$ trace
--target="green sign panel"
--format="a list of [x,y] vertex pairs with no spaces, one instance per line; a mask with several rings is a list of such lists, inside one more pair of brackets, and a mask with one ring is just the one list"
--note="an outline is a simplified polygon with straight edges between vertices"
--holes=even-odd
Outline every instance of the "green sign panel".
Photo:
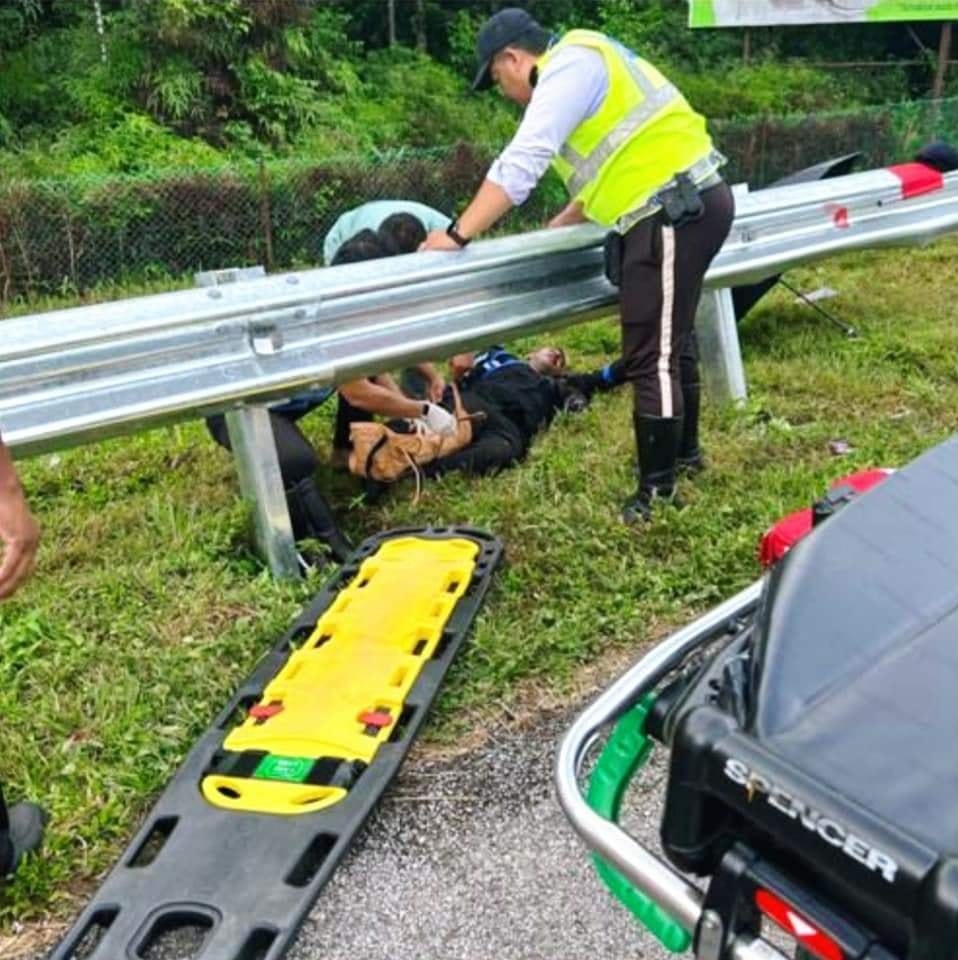
[[917,20],[958,20],[958,0],[690,0],[690,26],[695,27],[734,27],[800,24],[883,22]]
[[276,780],[299,783],[303,782],[308,776],[314,763],[313,759],[300,757],[292,757],[276,755],[267,755],[258,765],[253,774],[253,778]]

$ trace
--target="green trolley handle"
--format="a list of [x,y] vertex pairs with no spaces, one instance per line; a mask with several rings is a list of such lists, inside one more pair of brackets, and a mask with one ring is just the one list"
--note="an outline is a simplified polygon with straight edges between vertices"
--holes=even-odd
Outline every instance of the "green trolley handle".
[[[654,694],[649,694],[619,720],[599,757],[589,782],[587,802],[597,813],[614,822],[618,821],[622,798],[633,776],[646,761],[653,747],[653,742],[644,732],[645,721],[654,700]],[[593,854],[594,865],[601,879],[615,897],[670,951],[680,953],[688,949],[692,939],[690,933],[658,905],[630,884],[628,880],[600,857]]]

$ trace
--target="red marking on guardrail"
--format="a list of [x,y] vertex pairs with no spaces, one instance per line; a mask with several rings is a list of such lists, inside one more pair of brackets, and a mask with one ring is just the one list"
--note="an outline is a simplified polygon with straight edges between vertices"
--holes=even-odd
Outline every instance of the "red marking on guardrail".
[[825,205],[825,212],[832,220],[835,226],[840,229],[844,229],[850,226],[848,207],[832,203],[825,204]]
[[922,163],[913,162],[893,166],[886,168],[901,182],[902,199],[906,199],[941,189],[944,184],[942,173]]

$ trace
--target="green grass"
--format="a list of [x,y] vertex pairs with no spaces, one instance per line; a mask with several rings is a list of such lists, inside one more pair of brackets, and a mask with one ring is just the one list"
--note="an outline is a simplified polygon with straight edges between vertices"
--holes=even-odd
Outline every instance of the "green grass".
[[[863,333],[850,341],[783,292],[774,292],[741,328],[751,399],[742,410],[705,408],[703,428],[711,469],[695,482],[682,484],[688,509],[662,511],[652,524],[636,532],[618,523],[618,506],[633,484],[628,392],[600,397],[584,415],[560,419],[520,467],[495,478],[428,483],[417,506],[406,483],[376,509],[362,506],[351,478],[327,474],[326,481],[349,532],[357,538],[404,523],[471,524],[496,532],[506,542],[507,556],[472,637],[451,673],[427,738],[451,742],[476,723],[477,712],[497,713],[525,680],[564,690],[581,667],[613,648],[636,647],[725,598],[757,576],[756,545],[761,532],[781,514],[807,504],[840,473],[873,465],[899,466],[958,429],[958,347],[954,285],[957,244],[947,241],[925,250],[853,256],[789,275],[804,290],[827,282],[842,292],[830,305]],[[1,768],[9,800],[35,796],[53,811],[45,854],[29,863],[0,899],[0,932],[19,920],[71,912],[119,851],[187,750],[231,692],[322,581],[278,586],[251,555],[231,462],[194,423],[23,462],[22,475],[44,530],[39,570],[27,588],[0,609],[0,710],[3,728]],[[577,367],[596,365],[615,353],[618,337],[614,322],[604,321],[557,334]],[[330,431],[326,413],[306,422],[319,447],[328,450]],[[827,448],[829,439],[845,439],[854,452],[838,459]]]

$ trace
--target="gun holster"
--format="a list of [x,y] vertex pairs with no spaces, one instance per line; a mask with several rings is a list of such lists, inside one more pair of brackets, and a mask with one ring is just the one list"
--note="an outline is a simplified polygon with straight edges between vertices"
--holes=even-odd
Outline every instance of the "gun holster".
[[622,264],[624,253],[624,239],[622,235],[614,230],[606,234],[604,245],[604,259],[605,275],[611,284],[617,287],[621,285],[622,269]]
[[660,191],[655,197],[661,205],[663,217],[668,225],[676,229],[701,219],[705,211],[705,205],[697,188],[687,173],[680,173],[674,177],[674,184]]

